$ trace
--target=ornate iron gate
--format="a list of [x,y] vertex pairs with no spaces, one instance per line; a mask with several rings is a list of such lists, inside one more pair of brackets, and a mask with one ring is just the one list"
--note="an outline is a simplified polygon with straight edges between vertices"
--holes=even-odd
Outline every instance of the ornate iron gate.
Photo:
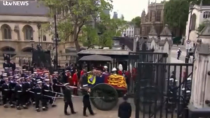
[[155,53],[150,51],[147,51],[143,52],[129,52],[129,63],[128,63],[131,75],[131,79],[129,80],[131,80],[129,84],[129,94],[134,94],[135,92],[135,83],[137,75],[136,73],[137,73],[136,71],[138,62],[143,62],[158,63],[165,63],[167,62],[168,54],[166,53]]
[[51,66],[51,58],[50,51],[37,50],[33,50],[32,57],[32,64],[34,64],[38,67],[43,67],[50,68]]
[[137,76],[135,85],[136,87],[135,97],[136,107],[136,118],[171,118],[175,117],[176,118],[187,118],[187,110],[188,112],[187,106],[190,98],[191,92],[191,85],[193,69],[193,64],[175,63],[154,63],[144,62],[140,62],[138,63],[137,72]]

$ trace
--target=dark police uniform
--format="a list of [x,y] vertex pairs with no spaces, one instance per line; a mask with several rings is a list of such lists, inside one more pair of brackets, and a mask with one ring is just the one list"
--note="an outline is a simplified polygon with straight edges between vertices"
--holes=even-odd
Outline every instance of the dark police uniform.
[[[3,93],[2,87],[5,82],[2,76],[0,79],[0,95],[2,93],[3,95],[2,91]],[[0,101],[4,98],[1,98],[2,97],[4,96],[0,96],[0,97]]]
[[125,102],[121,103],[118,110],[118,117],[121,118],[130,118],[131,117],[132,109],[130,103],[129,104],[126,100]]
[[10,92],[9,83],[5,83],[2,85],[2,89],[3,101],[3,106],[4,104],[6,108],[7,106],[6,105],[8,102],[10,98]]
[[52,92],[50,91],[52,91],[51,86],[50,84],[43,84],[42,91],[43,95],[47,95],[45,96],[43,96],[42,102],[42,106],[45,111],[48,107],[47,105],[48,101],[50,104],[53,104],[53,99],[50,97],[45,97],[48,96],[52,96]]
[[34,92],[35,102],[35,107],[37,111],[40,111],[39,107],[40,109],[39,105],[42,99],[42,90],[41,86],[38,86],[34,88]]
[[64,101],[65,102],[64,107],[64,113],[67,115],[69,115],[67,111],[68,105],[70,107],[71,111],[72,114],[76,113],[74,110],[73,104],[72,101],[72,96],[71,89],[66,87],[63,87]]
[[26,105],[29,103],[31,96],[31,95],[29,91],[31,90],[31,83],[29,82],[25,82],[22,84],[23,90],[23,99],[24,97],[23,104],[26,109]]
[[10,106],[13,107],[16,100],[15,92],[16,82],[14,81],[10,81],[9,85],[11,94],[10,95]]
[[17,109],[20,110],[21,109],[21,105],[22,107],[24,102],[22,101],[24,100],[23,93],[23,89],[22,84],[18,83],[19,84],[16,84],[15,88],[15,92],[17,100]]
[[56,92],[60,93],[60,86],[58,86],[60,83],[57,78],[53,78],[53,90]]
[[91,115],[94,115],[91,105],[90,101],[89,98],[90,100],[89,93],[87,92],[88,91],[84,92],[83,101],[83,115],[86,116],[87,116],[86,111],[88,109]]

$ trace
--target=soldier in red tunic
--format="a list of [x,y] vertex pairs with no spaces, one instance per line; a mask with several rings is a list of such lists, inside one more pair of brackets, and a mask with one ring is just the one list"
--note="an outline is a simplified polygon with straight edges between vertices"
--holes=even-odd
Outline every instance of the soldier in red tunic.
[[[77,88],[78,80],[78,74],[77,76],[78,72],[76,68],[74,75],[73,73],[71,85],[74,86],[76,86]],[[79,95],[77,93],[77,89],[73,89],[73,94],[75,95]]]
[[118,69],[118,73],[119,75],[123,75],[123,69],[122,64],[119,64]]

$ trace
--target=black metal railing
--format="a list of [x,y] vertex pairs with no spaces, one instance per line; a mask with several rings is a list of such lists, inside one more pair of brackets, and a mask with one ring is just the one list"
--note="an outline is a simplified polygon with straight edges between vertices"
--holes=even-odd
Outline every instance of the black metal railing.
[[193,64],[171,63],[157,63],[143,62],[139,62],[138,64],[137,71],[137,75],[135,83],[136,88],[135,92],[136,114],[136,118],[146,118],[146,117],[150,118],[154,117],[155,118],[187,118],[188,109],[187,106],[188,105],[191,93],[191,88],[193,68]]

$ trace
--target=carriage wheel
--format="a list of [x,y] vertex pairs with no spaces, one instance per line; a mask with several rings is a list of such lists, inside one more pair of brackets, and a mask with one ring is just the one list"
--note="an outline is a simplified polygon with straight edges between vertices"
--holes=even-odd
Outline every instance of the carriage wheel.
[[[140,101],[139,99],[139,105],[140,111],[146,114],[153,113],[159,109],[161,104],[160,103],[160,97],[158,93],[158,89],[155,87],[142,87],[140,90],[139,97]],[[136,103],[136,99],[134,99],[135,104]]]
[[93,104],[97,109],[102,110],[110,110],[112,109],[117,105],[118,101],[118,94],[115,88],[107,84],[103,83],[102,84],[98,84],[91,89],[91,93],[90,93],[92,105]]

